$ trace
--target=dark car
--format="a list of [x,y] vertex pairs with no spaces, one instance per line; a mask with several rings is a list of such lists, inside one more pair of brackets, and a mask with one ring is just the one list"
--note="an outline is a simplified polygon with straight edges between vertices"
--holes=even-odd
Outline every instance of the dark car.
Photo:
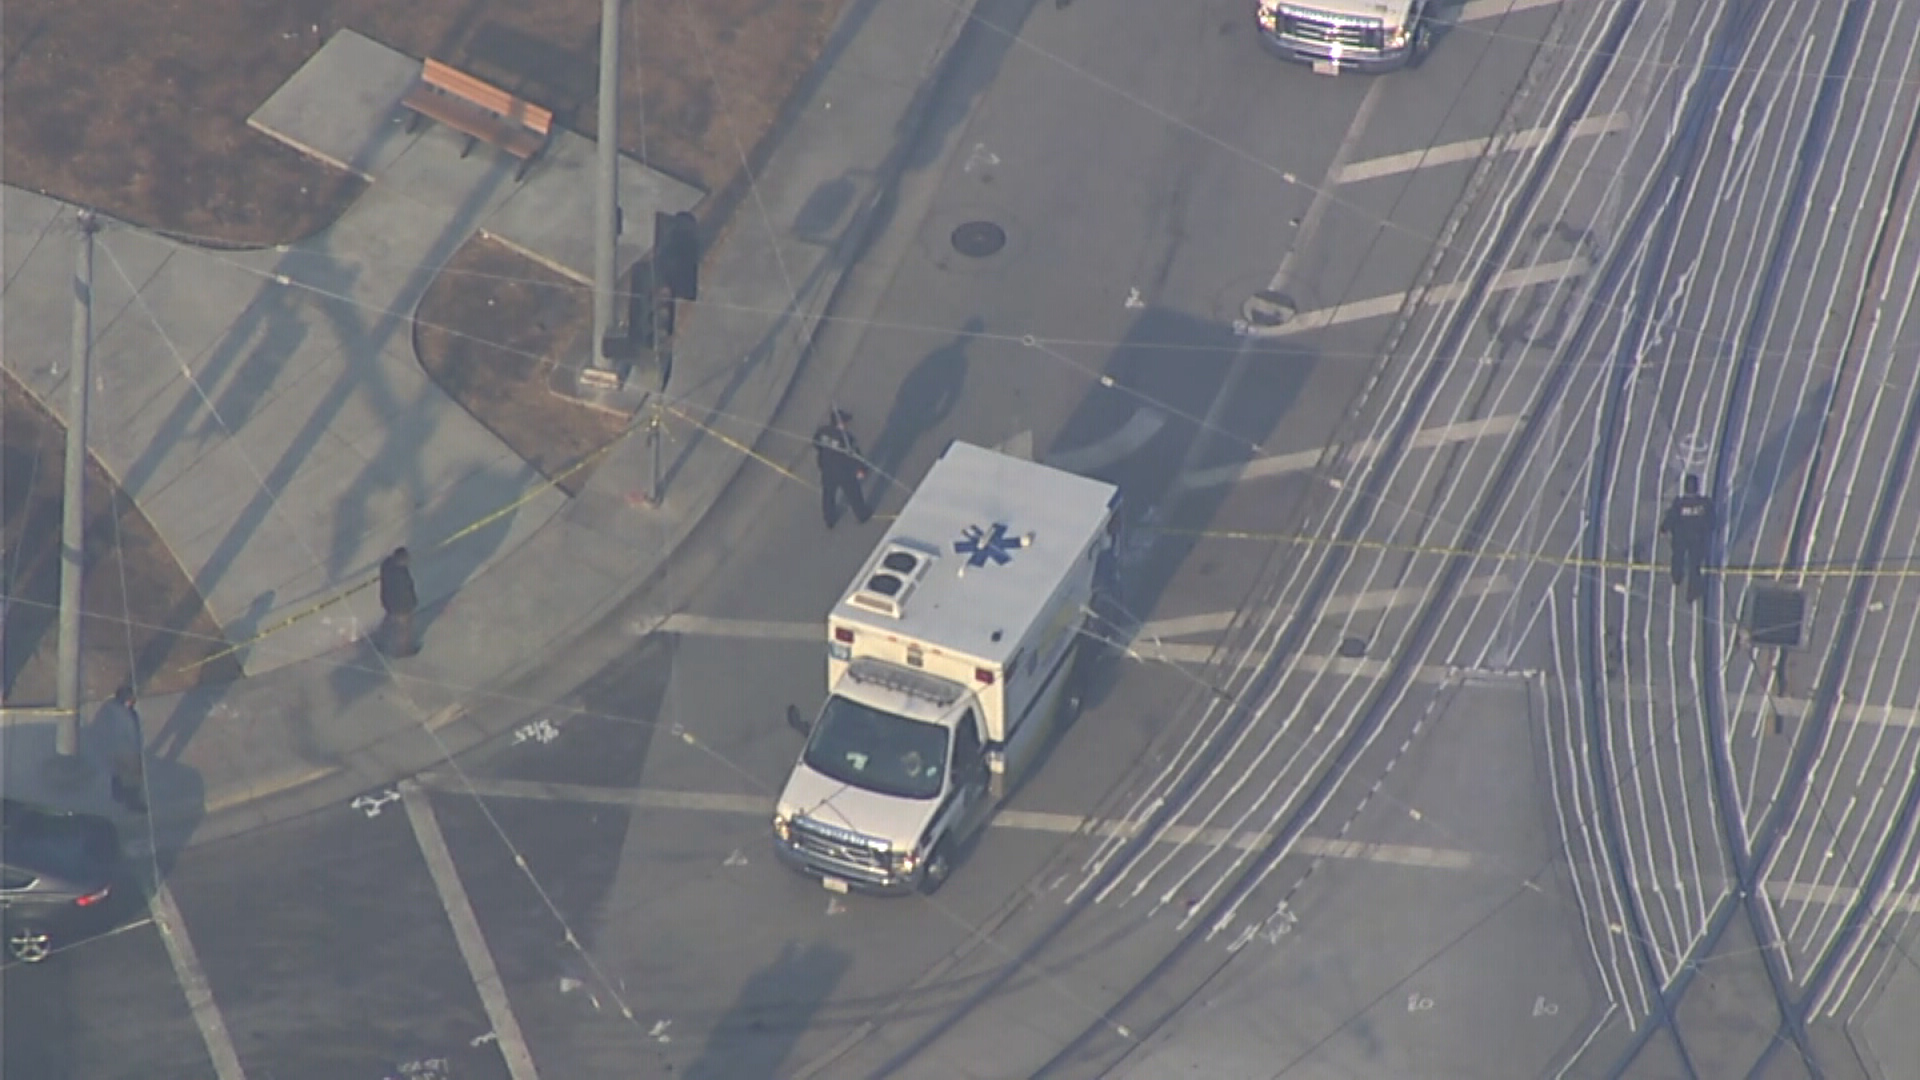
[[96,815],[63,811],[10,799],[0,799],[0,917],[9,956],[20,963],[39,963],[65,942],[80,934],[104,911],[104,904],[121,878],[122,852],[118,831],[110,820]]

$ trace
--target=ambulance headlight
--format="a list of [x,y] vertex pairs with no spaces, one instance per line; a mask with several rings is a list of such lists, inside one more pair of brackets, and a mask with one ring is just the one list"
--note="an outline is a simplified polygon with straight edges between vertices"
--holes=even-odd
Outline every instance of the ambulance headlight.
[[887,863],[893,873],[903,876],[911,875],[918,867],[920,860],[920,853],[916,850],[896,850],[888,852]]
[[792,813],[786,808],[782,807],[776,810],[772,823],[774,833],[778,840],[784,843],[790,841]]
[[1385,47],[1388,51],[1403,49],[1408,45],[1412,35],[1412,25],[1408,24],[1387,27],[1384,40]]
[[1270,0],[1262,0],[1256,7],[1256,21],[1261,28],[1270,31],[1274,31],[1278,29],[1279,18],[1277,5]]

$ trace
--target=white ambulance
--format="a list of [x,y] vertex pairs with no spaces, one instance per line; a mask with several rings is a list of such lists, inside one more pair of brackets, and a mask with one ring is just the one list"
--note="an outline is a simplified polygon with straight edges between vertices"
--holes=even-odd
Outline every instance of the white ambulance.
[[807,741],[779,798],[773,822],[776,850],[787,864],[819,878],[828,889],[895,893],[937,889],[950,872],[956,853],[986,821],[993,806],[1035,762],[1051,735],[1078,705],[1075,675],[1085,625],[1105,578],[1116,531],[1119,494],[1115,486],[957,441],[936,462],[827,619],[829,697],[811,724],[790,709],[789,720],[808,732]]

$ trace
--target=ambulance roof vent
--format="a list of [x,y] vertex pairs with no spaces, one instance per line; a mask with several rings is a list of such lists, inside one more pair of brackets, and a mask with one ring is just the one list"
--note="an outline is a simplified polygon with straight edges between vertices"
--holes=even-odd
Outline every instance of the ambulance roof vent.
[[865,581],[848,599],[853,606],[897,619],[903,617],[907,600],[937,557],[931,547],[910,541],[894,541],[883,550]]

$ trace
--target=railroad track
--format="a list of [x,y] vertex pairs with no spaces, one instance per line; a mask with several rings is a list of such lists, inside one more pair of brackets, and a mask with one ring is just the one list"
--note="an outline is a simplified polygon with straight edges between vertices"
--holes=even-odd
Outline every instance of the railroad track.
[[[1839,973],[1848,963],[1872,911],[1885,895],[1920,809],[1920,773],[1910,772],[1894,814],[1893,823],[1838,931],[1803,981],[1798,998],[1782,997],[1783,1028],[1812,1063],[1815,1077],[1822,1075],[1816,1058],[1806,1047],[1807,1029]],[[1861,358],[1854,344],[1871,336],[1866,330],[1872,297],[1897,272],[1896,257],[1917,196],[1916,150],[1920,148],[1920,107],[1916,107],[1905,134],[1887,203],[1868,258],[1868,269],[1858,295],[1841,363],[1849,369]],[[1794,756],[1794,767],[1803,778],[1811,772],[1817,747],[1835,720],[1845,672],[1859,637],[1874,579],[1869,572],[1851,578],[1824,674]],[[1893,520],[1920,447],[1920,385],[1910,386],[1904,419],[1869,522],[1860,564],[1870,568],[1883,560],[1892,531]],[[1785,560],[1787,566],[1805,566],[1810,558],[1812,508],[1818,500],[1821,457],[1809,466]],[[1755,866],[1767,866],[1784,831],[1787,802],[1776,802],[1783,819],[1778,828],[1762,828],[1768,849],[1754,851]],[[1718,678],[1705,680],[1708,651],[1702,651],[1703,682],[1711,689],[1712,714],[1725,725]],[[1778,1047],[1771,1043],[1747,1075],[1753,1080],[1764,1076]],[[1748,887],[1749,906],[1759,918],[1760,889]]]
[[[1099,860],[1093,876],[985,979],[967,980],[971,992],[864,1075],[876,1078],[897,1074],[925,1058],[948,1035],[1029,970],[1049,968],[1054,948],[1083,919],[1098,898],[1191,803],[1215,763],[1253,722],[1320,619],[1320,614],[1402,462],[1428,403],[1436,396],[1483,313],[1493,282],[1534,223],[1534,214],[1574,127],[1587,112],[1640,9],[1638,0],[1614,8],[1587,50],[1585,70],[1569,75],[1553,131],[1518,181],[1506,192],[1485,246],[1476,250],[1469,281],[1438,334],[1409,390],[1333,531],[1336,543],[1328,545],[1257,667],[1235,691],[1222,719],[1187,761],[1185,770],[1123,841]],[[1300,799],[1202,910],[1190,913],[1179,936],[1153,966],[1031,1075],[1041,1077],[1105,1075],[1181,1008],[1187,994],[1169,1003],[1149,996],[1181,968],[1179,984],[1201,986],[1226,963],[1224,956],[1197,950],[1267,877],[1324,809],[1385,725],[1460,593],[1482,545],[1505,507],[1574,371],[1582,365],[1570,359],[1554,365],[1535,388],[1530,407],[1468,517],[1460,553],[1443,559],[1402,645]],[[1642,199],[1648,215],[1657,201],[1651,184]],[[829,1065],[823,1062],[805,1072],[815,1076]]]
[[[1632,842],[1616,799],[1629,777],[1617,775],[1612,753],[1587,754],[1608,865],[1635,957],[1642,986],[1663,989],[1654,997],[1652,1022],[1641,1027],[1608,1076],[1622,1076],[1658,1030],[1671,1030],[1676,1058],[1689,1077],[1702,1076],[1677,1024],[1672,1023],[1671,1003],[1663,988],[1670,984],[1644,904],[1644,894],[1632,871]],[[1704,147],[1706,128],[1731,87],[1733,67],[1727,60],[1739,54],[1763,1],[1732,7],[1717,36],[1716,47],[1690,97],[1659,172],[1669,184],[1693,170]],[[1630,355],[1614,359],[1618,370],[1603,405],[1598,445],[1590,478],[1583,556],[1605,551],[1605,509],[1613,488],[1611,468],[1624,426],[1623,415],[1638,357]],[[1582,575],[1580,626],[1589,631],[1580,638],[1581,680],[1590,739],[1599,747],[1611,746],[1605,703],[1610,666],[1601,632],[1608,589],[1600,573]],[[1668,265],[1684,203],[1644,199],[1622,234],[1630,237],[1648,229],[1665,251],[1644,261],[1635,295],[1642,299],[1631,314],[1629,332],[1620,336],[1623,343],[1639,341],[1652,314],[1648,308]],[[1607,278],[1569,339],[1574,352],[1594,340],[1601,324],[1615,315],[1610,304],[1636,251],[1622,244]]]
[[[1689,1053],[1678,1011],[1704,964],[1717,958],[1730,928],[1744,915],[1778,1015],[1778,1028],[1746,1075],[1758,1080],[1780,1053],[1794,1053],[1812,1078],[1828,1074],[1807,1028],[1834,975],[1852,954],[1857,935],[1892,879],[1920,806],[1920,778],[1909,777],[1885,843],[1837,932],[1797,987],[1790,971],[1786,941],[1774,925],[1764,878],[1794,823],[1835,715],[1874,579],[1865,571],[1851,579],[1823,660],[1814,704],[1793,738],[1789,759],[1764,818],[1750,832],[1738,784],[1733,735],[1724,693],[1721,578],[1713,578],[1698,619],[1695,671],[1717,831],[1733,870],[1730,892],[1719,899],[1699,936],[1667,978],[1650,956],[1644,896],[1624,875],[1630,836],[1610,794],[1627,782],[1611,754],[1592,754],[1593,786],[1608,804],[1602,818],[1619,888],[1657,993],[1649,1018],[1612,1060],[1604,1075],[1628,1077],[1655,1036],[1666,1030],[1690,1075],[1729,1075],[1726,1061],[1703,1071]],[[1841,15],[1761,271],[1751,296],[1715,438],[1711,489],[1722,507],[1730,503],[1730,479],[1752,400],[1755,377],[1769,359],[1761,348],[1802,229],[1813,181],[1825,162],[1839,101],[1849,81],[1870,4],[1853,0]],[[1591,480],[1585,543],[1586,553],[1605,550],[1609,503],[1615,491],[1611,464],[1623,436],[1623,419],[1648,313],[1641,310],[1623,343],[1603,420],[1603,436]],[[1867,270],[1835,383],[1846,380],[1859,356],[1853,345],[1868,295],[1887,277],[1900,205],[1911,207],[1911,176],[1920,111],[1916,111],[1899,152],[1899,162],[1867,261]],[[1920,437],[1920,390],[1911,390],[1892,454],[1871,507],[1860,559],[1867,568],[1881,561]],[[1605,575],[1595,572],[1582,579],[1582,667],[1591,737],[1604,743],[1609,675],[1599,612],[1607,601]],[[1796,501],[1784,566],[1807,566],[1815,507],[1822,503],[1824,454],[1816,449]],[[1766,5],[1754,3],[1740,10],[1722,43],[1728,57]],[[1657,284],[1665,264],[1653,258],[1643,268],[1649,285]],[[1824,448],[1836,393],[1829,396],[1818,445]],[[1708,68],[1729,74],[1735,66],[1724,62]]]
[[[993,969],[959,974],[959,966],[998,926],[986,928],[924,987],[941,1005],[908,991],[895,1003],[901,1017],[916,1016],[924,1025],[887,1049],[886,1059],[856,1075],[885,1078],[934,1061],[944,1040],[998,997],[1067,958],[1061,952],[1097,900],[1190,805],[1210,769],[1259,718],[1258,706],[1281,682],[1316,621],[1401,461],[1426,401],[1433,398],[1477,317],[1490,280],[1502,268],[1533,217],[1545,181],[1560,157],[1568,128],[1583,114],[1616,57],[1641,5],[1629,2],[1611,12],[1602,38],[1580,52],[1590,63],[1574,82],[1546,148],[1502,205],[1499,226],[1409,394],[1336,527],[1330,544],[1260,662],[1230,696],[1210,691],[1211,703],[1228,702],[1218,723],[1193,750],[1182,779],[1150,803],[1126,837],[1113,840],[1088,881],[1016,948],[997,957]],[[1226,956],[1198,948],[1231,918],[1329,804],[1362,752],[1378,736],[1459,595],[1478,547],[1485,542],[1579,361],[1626,288],[1650,307],[1661,259],[1648,260],[1654,277],[1629,286],[1644,247],[1623,242],[1598,269],[1583,314],[1555,351],[1555,359],[1463,528],[1459,554],[1446,556],[1403,642],[1300,801],[1264,835],[1269,838],[1204,905],[1181,922],[1181,934],[1155,964],[1041,1065],[1035,1077],[1108,1076],[1225,967]],[[1697,161],[1703,129],[1725,100],[1735,61],[1767,3],[1753,0],[1726,11],[1657,166],[1659,177],[1679,178]],[[1625,935],[1639,946],[1640,979],[1656,989],[1653,1017],[1614,1073],[1620,1075],[1656,1030],[1671,1030],[1690,1075],[1704,1075],[1688,1057],[1673,1012],[1686,987],[1663,971],[1625,869],[1623,833],[1604,829],[1629,922]],[[1666,183],[1647,182],[1619,233],[1626,238],[1665,228],[1672,243]],[[1592,635],[1582,640],[1584,682],[1589,693],[1605,694],[1605,662]],[[802,1074],[818,1075],[889,1022],[883,1015]],[[1788,1044],[1807,1049],[1791,1035],[1815,1000],[1810,992],[1796,1027],[1784,979],[1774,982]],[[1592,762],[1595,790],[1610,794],[1622,780],[1603,754]],[[1748,882],[1767,863],[1762,850],[1740,860],[1738,876]],[[1582,598],[1596,612],[1598,580],[1583,582]],[[1584,535],[1589,557],[1598,558],[1604,537]],[[1728,905],[1725,922],[1746,909],[1757,922],[1757,907]],[[1619,818],[1611,806],[1601,820],[1614,824]],[[1908,790],[1906,803],[1920,802],[1920,791]],[[1717,761],[1716,772],[1730,772],[1730,762]]]
[[[1852,956],[1862,931],[1897,871],[1904,841],[1920,820],[1920,770],[1909,774],[1884,846],[1880,847],[1858,895],[1848,908],[1839,933],[1805,981],[1800,999],[1791,1005],[1786,1024],[1804,1031]],[[1893,508],[1912,473],[1916,444],[1920,444],[1920,383],[1908,390],[1907,414],[1893,458],[1897,464],[1887,472],[1862,554],[1863,565],[1873,565],[1883,558],[1893,523]],[[1920,108],[1916,108],[1907,132],[1890,206],[1906,200],[1908,214],[1916,197],[1916,150],[1920,150]],[[1858,575],[1847,592],[1839,636],[1850,648],[1858,637],[1872,582],[1870,575]],[[1884,226],[1876,238],[1867,288],[1860,289],[1860,308],[1854,319],[1858,330],[1873,286],[1895,271],[1884,259],[1894,222],[1903,219],[1902,213],[1886,213]],[[1843,665],[1832,665],[1834,672],[1818,689],[1812,723],[1823,731],[1834,722]],[[1773,1054],[1769,1046],[1748,1077],[1760,1077]],[[1790,555],[1794,566],[1807,558],[1803,545]]]

